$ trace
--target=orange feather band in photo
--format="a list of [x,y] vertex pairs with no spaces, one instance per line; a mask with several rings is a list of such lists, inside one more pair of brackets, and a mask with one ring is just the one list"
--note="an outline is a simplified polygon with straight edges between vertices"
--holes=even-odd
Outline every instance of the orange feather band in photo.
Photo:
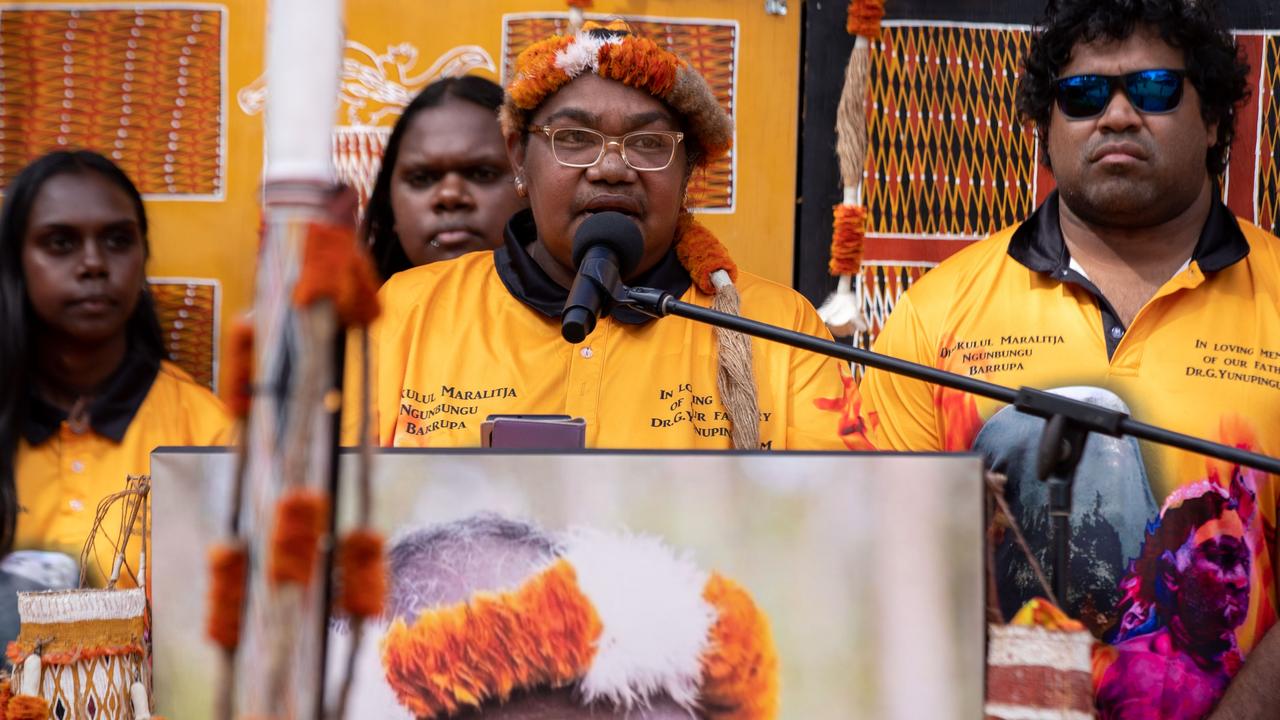
[[531,115],[546,99],[573,80],[588,72],[644,91],[663,101],[683,118],[688,133],[704,152],[698,161],[703,164],[728,152],[733,142],[732,122],[705,80],[691,65],[654,41],[635,35],[625,22],[616,21],[606,24],[587,22],[574,36],[554,36],[533,44],[516,58],[514,79],[509,85],[500,115],[504,134],[521,134],[527,130]]
[[767,617],[743,588],[718,574],[702,572],[688,559],[652,537],[581,530],[571,533],[555,559],[510,592],[476,592],[468,601],[424,611],[411,625],[395,619],[383,641],[382,658],[387,680],[401,704],[422,720],[449,717],[462,710],[504,702],[521,692],[570,687],[585,707],[605,703],[621,709],[643,708],[662,696],[711,720],[770,720],[777,716],[779,663]]

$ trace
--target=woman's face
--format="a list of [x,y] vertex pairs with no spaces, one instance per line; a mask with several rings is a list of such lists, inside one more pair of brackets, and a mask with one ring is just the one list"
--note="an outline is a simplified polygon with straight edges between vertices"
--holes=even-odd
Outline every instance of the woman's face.
[[57,175],[47,180],[35,196],[22,242],[22,268],[30,303],[44,331],[79,345],[96,345],[123,336],[124,329],[137,304],[145,282],[146,249],[135,206],[127,192],[93,171]]
[[683,204],[687,174],[687,160],[683,143],[677,144],[674,161],[664,170],[640,173],[625,164],[616,146],[609,146],[600,161],[590,168],[563,167],[553,156],[550,140],[537,126],[590,128],[611,137],[642,130],[681,131],[679,120],[665,103],[643,91],[594,75],[583,75],[552,95],[532,116],[526,142],[514,136],[506,140],[513,164],[526,180],[540,241],[559,264],[572,273],[572,238],[584,219],[599,211],[619,211],[635,219],[644,237],[644,254],[634,274],[642,273],[657,264],[673,245],[678,217]]
[[395,230],[405,254],[415,266],[455,257],[470,252],[502,246],[504,226],[511,216],[525,207],[525,202],[516,195],[496,113],[471,102],[448,96],[440,105],[421,110],[409,121],[395,162],[390,195]]

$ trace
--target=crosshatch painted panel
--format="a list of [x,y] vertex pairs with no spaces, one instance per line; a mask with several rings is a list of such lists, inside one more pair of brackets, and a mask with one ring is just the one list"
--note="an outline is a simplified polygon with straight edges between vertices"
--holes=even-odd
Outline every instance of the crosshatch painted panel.
[[191,375],[200,384],[216,390],[217,370],[217,348],[219,283],[214,280],[195,278],[150,278],[149,282],[169,359]]
[[1018,121],[1014,100],[1019,59],[1028,45],[1029,35],[1023,29],[888,25],[873,47],[868,107],[868,151],[865,181],[870,233],[931,236],[944,235],[979,236],[1021,220],[1035,208],[1035,134]]
[[[636,33],[658,42],[687,60],[703,75],[726,111],[734,116],[735,67],[738,36],[734,23],[709,21],[689,22],[671,20],[639,20],[629,22]],[[733,158],[732,153],[709,164],[704,172],[695,174],[689,184],[689,208],[705,210],[730,210],[734,203],[734,185]],[[504,83],[511,77],[516,57],[536,40],[567,31],[566,15],[562,14],[550,14],[543,16],[521,16],[507,18],[505,22],[503,72]]]
[[1280,34],[1267,37],[1260,96],[1261,108],[1258,143],[1257,194],[1257,224],[1280,234]]
[[129,174],[143,193],[153,196],[194,196],[221,197],[223,188],[222,117],[222,8],[193,6],[169,9],[154,5],[113,8],[44,5],[27,9],[20,6],[0,7],[0,186],[6,184],[29,160],[60,147],[94,149],[110,157]]

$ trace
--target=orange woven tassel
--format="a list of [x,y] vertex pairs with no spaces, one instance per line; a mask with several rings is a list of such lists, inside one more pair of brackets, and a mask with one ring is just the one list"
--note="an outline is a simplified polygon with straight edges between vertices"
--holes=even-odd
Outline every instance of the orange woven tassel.
[[228,368],[224,385],[223,398],[228,407],[235,416],[242,419],[247,417],[251,406],[254,357],[254,339],[255,329],[249,316],[239,316],[234,322],[231,329],[227,363]]
[[9,679],[0,680],[0,720],[6,720],[8,716],[7,713],[7,707],[12,695],[11,685]]
[[832,275],[856,275],[861,267],[866,229],[866,209],[862,207],[842,204],[835,206],[833,216],[833,234],[829,270]]
[[384,556],[384,541],[381,535],[371,530],[359,529],[350,532],[341,541],[338,551],[338,568],[340,584],[339,599],[340,606],[350,617],[361,618],[377,617],[383,613],[387,588],[387,568]]
[[861,36],[871,40],[877,39],[880,34],[881,22],[885,11],[884,0],[851,0],[848,12],[847,27],[848,34]]
[[211,549],[209,558],[211,575],[208,605],[207,634],[212,641],[227,651],[234,651],[239,642],[248,568],[248,553],[244,546],[221,544]]
[[50,709],[47,701],[42,697],[23,695],[16,695],[11,698],[7,705],[6,720],[47,720],[50,716]]
[[695,220],[690,213],[682,213],[678,219],[676,250],[677,256],[683,267],[689,272],[698,288],[704,293],[714,295],[716,291],[710,279],[710,275],[717,270],[726,270],[731,280],[736,282],[738,269],[724,245],[707,229]]
[[304,248],[302,269],[293,294],[293,302],[299,307],[309,306],[320,300],[327,299],[333,302],[338,317],[347,327],[363,327],[372,322],[380,312],[377,298],[378,280],[367,250],[356,241],[354,233],[350,228],[330,224],[314,223],[308,227]]
[[276,521],[269,565],[269,577],[273,583],[293,583],[305,586],[309,583],[314,570],[319,539],[327,529],[328,501],[326,495],[310,490],[301,489],[289,491],[277,503]]

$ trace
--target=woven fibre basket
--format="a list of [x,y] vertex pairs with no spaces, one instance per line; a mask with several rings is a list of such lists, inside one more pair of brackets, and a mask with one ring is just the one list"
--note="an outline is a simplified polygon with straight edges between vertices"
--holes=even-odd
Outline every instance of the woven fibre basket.
[[135,680],[151,687],[145,649],[146,596],[142,589],[124,590],[83,590],[19,593],[18,600],[21,627],[18,639],[9,645],[8,656],[14,667],[13,688],[23,688],[23,663],[37,649],[42,661],[39,694],[48,701],[53,718],[60,720],[133,720],[134,715],[130,699],[130,687]]

